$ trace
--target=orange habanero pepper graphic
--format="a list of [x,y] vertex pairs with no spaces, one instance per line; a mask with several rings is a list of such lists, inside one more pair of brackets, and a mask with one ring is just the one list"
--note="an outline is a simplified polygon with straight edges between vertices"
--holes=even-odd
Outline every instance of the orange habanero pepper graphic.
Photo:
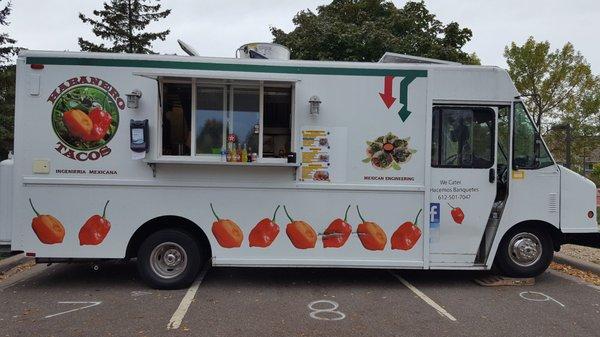
[[348,205],[346,210],[345,215],[343,220],[339,218],[333,220],[324,232],[322,239],[324,248],[331,248],[329,247],[337,248],[341,247],[345,244],[349,237],[352,231],[351,225],[347,223],[347,216],[351,205]]
[[356,205],[357,211],[362,223],[358,225],[357,229],[357,233],[362,244],[366,249],[371,250],[383,250],[387,242],[387,238],[386,234],[381,227],[377,224],[373,222],[369,222],[365,221],[360,212],[358,205]]
[[414,223],[409,221],[402,224],[393,234],[391,240],[391,245],[392,249],[409,250],[413,248],[418,241],[421,236],[421,231],[417,225],[418,218],[422,211],[422,208],[418,213],[414,221]]
[[243,233],[239,226],[233,221],[228,219],[222,219],[218,216],[214,210],[212,203],[211,202],[210,207],[217,221],[213,222],[212,229],[213,234],[217,240],[220,245],[225,248],[236,248],[241,246],[243,239]]
[[64,112],[63,117],[63,121],[70,133],[74,136],[84,140],[88,138],[92,131],[93,126],[93,122],[89,116],[84,112],[78,109],[72,109]]
[[102,216],[98,214],[91,216],[80,229],[78,237],[79,237],[80,245],[98,245],[103,242],[109,231],[111,227],[111,223],[105,217],[106,213],[106,209],[109,202],[108,200],[104,207],[103,211]]
[[249,247],[258,247],[265,248],[271,245],[278,235],[280,231],[279,227],[275,221],[277,212],[281,205],[277,205],[273,215],[273,219],[265,218],[258,222],[255,227],[251,231],[249,237]]
[[303,221],[294,221],[289,214],[287,210],[285,204],[283,207],[286,214],[290,222],[286,227],[286,233],[292,243],[296,248],[301,249],[305,249],[314,248],[316,244],[317,238],[317,234],[313,228],[307,223]]
[[61,222],[54,217],[50,215],[44,214],[40,215],[34,207],[31,199],[29,199],[30,204],[32,208],[36,215],[36,217],[32,219],[32,228],[35,233],[40,241],[45,244],[55,244],[62,243],[65,235],[65,229]]

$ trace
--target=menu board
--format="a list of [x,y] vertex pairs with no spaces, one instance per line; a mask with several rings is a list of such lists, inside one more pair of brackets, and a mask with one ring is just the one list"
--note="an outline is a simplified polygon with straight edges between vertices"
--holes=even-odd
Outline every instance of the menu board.
[[302,129],[301,134],[301,167],[299,180],[305,182],[319,182],[323,183],[345,181],[346,152],[346,138],[347,132],[346,128],[334,127],[325,128],[307,127]]

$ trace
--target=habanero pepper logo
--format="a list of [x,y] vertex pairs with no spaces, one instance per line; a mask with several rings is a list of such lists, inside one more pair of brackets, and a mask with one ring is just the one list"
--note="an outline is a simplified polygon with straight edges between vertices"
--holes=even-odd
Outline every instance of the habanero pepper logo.
[[52,127],[59,140],[56,144],[55,150],[65,157],[78,161],[94,161],[109,155],[111,151],[108,144],[117,132],[119,121],[119,111],[124,109],[126,105],[116,88],[107,82],[97,77],[82,76],[71,78],[61,84],[52,92],[47,101],[53,104],[51,119]]

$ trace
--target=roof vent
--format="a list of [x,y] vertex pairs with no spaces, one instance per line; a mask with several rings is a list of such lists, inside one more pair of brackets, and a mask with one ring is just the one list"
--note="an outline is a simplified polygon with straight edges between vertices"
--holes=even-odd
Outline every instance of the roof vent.
[[190,56],[200,56],[198,52],[190,45],[179,39],[177,41],[180,46],[184,52],[185,52]]
[[236,58],[266,59],[289,60],[290,58],[290,52],[288,48],[284,46],[278,44],[270,43],[250,43],[242,46],[236,50]]
[[377,62],[382,63],[397,63],[430,64],[453,65],[461,65],[461,63],[435,59],[395,53],[387,52],[380,58],[381,59]]

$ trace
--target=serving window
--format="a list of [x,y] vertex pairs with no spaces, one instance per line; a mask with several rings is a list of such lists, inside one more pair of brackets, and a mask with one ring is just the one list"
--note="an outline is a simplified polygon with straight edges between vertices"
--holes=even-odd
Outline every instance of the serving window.
[[210,160],[218,160],[224,151],[233,146],[237,149],[246,149],[248,154],[256,153],[257,160],[268,158],[286,158],[292,147],[292,111],[293,83],[254,81],[238,81],[201,79],[177,80],[161,79],[161,105],[162,133],[161,156],[193,157]]

